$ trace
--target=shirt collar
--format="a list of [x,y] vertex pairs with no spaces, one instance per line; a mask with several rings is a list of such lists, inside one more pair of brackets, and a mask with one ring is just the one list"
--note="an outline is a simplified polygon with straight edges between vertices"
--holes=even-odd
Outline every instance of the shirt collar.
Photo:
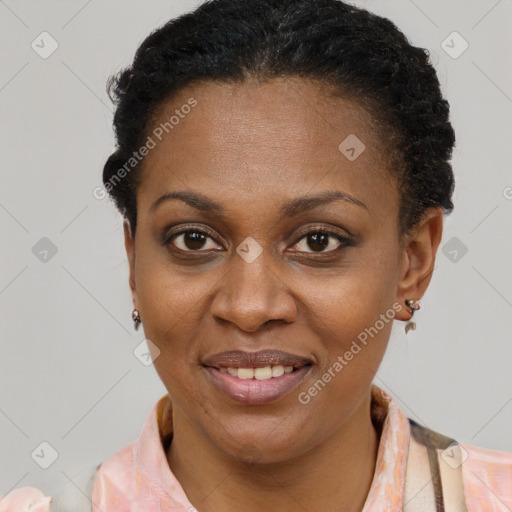
[[[166,455],[167,449],[172,437],[172,403],[168,394],[159,399],[149,413],[138,439],[105,461],[100,468],[95,484],[93,494],[94,511],[113,512],[128,510],[135,512],[159,512],[163,510],[172,510],[178,512],[186,512],[194,510],[180,484],[169,467]],[[384,510],[391,512],[402,511],[405,480],[405,473],[410,433],[409,421],[392,398],[376,385],[372,385],[372,421],[382,429],[379,445],[374,476],[363,512],[374,512]]]
[[374,476],[367,499],[363,508],[363,512],[374,512],[384,510],[391,512],[397,512],[402,511],[405,486],[405,477],[410,435],[410,426],[409,421],[392,397],[375,385],[372,385],[372,416],[378,423],[380,415],[382,426],[382,432],[379,445]]

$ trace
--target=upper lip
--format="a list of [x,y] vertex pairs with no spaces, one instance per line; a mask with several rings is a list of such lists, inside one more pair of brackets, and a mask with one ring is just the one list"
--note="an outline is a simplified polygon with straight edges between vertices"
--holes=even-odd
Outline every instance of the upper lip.
[[280,350],[268,349],[255,352],[251,352],[240,350],[235,350],[218,353],[204,359],[202,362],[204,366],[214,367],[218,368],[222,367],[243,368],[255,368],[278,365],[300,367],[313,364],[313,360],[309,358],[282,351]]

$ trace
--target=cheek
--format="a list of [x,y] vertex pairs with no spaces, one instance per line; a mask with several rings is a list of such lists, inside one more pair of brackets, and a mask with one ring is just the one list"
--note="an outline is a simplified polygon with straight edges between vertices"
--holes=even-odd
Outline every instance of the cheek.
[[157,348],[153,361],[155,369],[171,394],[179,393],[187,396],[192,392],[195,376],[194,372],[199,356],[201,333],[205,330],[206,304],[208,293],[221,276],[214,270],[197,273],[183,267],[179,268],[175,265],[171,265],[159,249],[154,251],[144,250],[142,243],[136,266],[137,292],[140,312],[145,335]]
[[331,275],[329,279],[316,280],[312,277],[305,277],[302,281],[303,296],[310,296],[306,307],[308,328],[317,333],[325,350],[321,363],[321,371],[326,372],[340,357],[342,367],[337,366],[336,379],[344,387],[351,389],[357,380],[371,380],[378,367],[386,349],[397,309],[401,307],[396,303],[396,293],[398,278],[398,261],[393,247],[389,246],[387,250],[366,251],[367,256],[363,258],[363,250],[357,261],[348,262],[346,269]]
[[[323,349],[320,353],[321,361],[319,369],[322,374],[328,372],[337,374],[336,380],[343,390],[354,390],[358,383],[370,381],[377,370],[386,349],[394,319],[393,300],[385,300],[381,294],[371,285],[365,290],[360,286],[347,286],[343,292],[337,294],[332,301],[326,301],[316,307],[316,318],[310,321],[310,327],[316,331],[322,341]],[[332,389],[338,388],[335,383]]]
[[197,312],[197,307],[213,284],[211,271],[198,272],[193,265],[181,265],[173,264],[170,257],[165,248],[156,244],[149,235],[141,231],[140,243],[137,248],[137,255],[135,268],[137,292],[143,325],[150,327],[161,336],[166,333],[170,335],[183,329]]
[[306,311],[314,313],[325,326],[332,326],[337,329],[333,332],[345,332],[352,337],[366,327],[371,325],[394,304],[398,282],[398,260],[391,247],[389,250],[369,248],[365,250],[354,250],[341,267],[332,271],[327,275],[321,271],[314,273],[304,273],[300,279],[300,298],[307,304]]
[[[360,401],[367,392],[381,363],[387,347],[395,315],[394,302],[393,298],[384,293],[385,287],[380,289],[377,282],[368,282],[364,284],[358,280],[351,282],[347,279],[342,289],[325,296],[323,301],[318,303],[314,310],[316,314],[314,319],[308,318],[309,328],[317,334],[320,340],[321,347],[318,351],[319,363],[308,387],[301,390],[298,399],[309,415],[321,414],[324,409],[336,404],[336,410],[323,426],[328,432],[337,427],[342,418],[346,418],[357,408]],[[311,436],[317,435],[312,431]]]

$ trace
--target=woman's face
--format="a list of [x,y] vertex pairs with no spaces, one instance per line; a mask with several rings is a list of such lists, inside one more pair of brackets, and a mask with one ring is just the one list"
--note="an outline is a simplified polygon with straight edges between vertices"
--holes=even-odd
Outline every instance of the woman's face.
[[[294,79],[232,85],[205,83],[188,87],[160,109],[149,134],[152,148],[145,157],[137,197],[138,218],[135,245],[126,226],[126,241],[131,267],[130,283],[147,338],[159,349],[153,350],[155,367],[173,402],[174,413],[224,452],[242,458],[252,457],[256,446],[262,460],[284,460],[313,448],[340,429],[368,415],[370,385],[385,352],[394,314],[404,307],[398,288],[405,258],[397,237],[399,199],[396,184],[385,168],[385,149],[368,129],[373,121],[357,103],[333,97],[316,83]],[[183,200],[162,197],[171,193],[183,193]]]

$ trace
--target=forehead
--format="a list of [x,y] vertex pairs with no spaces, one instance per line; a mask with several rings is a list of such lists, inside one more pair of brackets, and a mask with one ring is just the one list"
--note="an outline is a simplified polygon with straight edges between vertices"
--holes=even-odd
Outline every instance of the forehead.
[[394,193],[388,169],[386,148],[377,133],[375,119],[357,101],[335,95],[332,87],[313,81],[298,79],[274,79],[261,82],[254,80],[243,84],[197,83],[184,89],[157,110],[147,132],[154,140],[155,146],[144,159],[138,200],[146,204],[158,194],[178,188],[199,190],[229,199],[241,195],[256,197],[297,196],[313,189],[339,188],[353,195],[366,198],[366,202],[374,203],[381,198],[383,187]]

